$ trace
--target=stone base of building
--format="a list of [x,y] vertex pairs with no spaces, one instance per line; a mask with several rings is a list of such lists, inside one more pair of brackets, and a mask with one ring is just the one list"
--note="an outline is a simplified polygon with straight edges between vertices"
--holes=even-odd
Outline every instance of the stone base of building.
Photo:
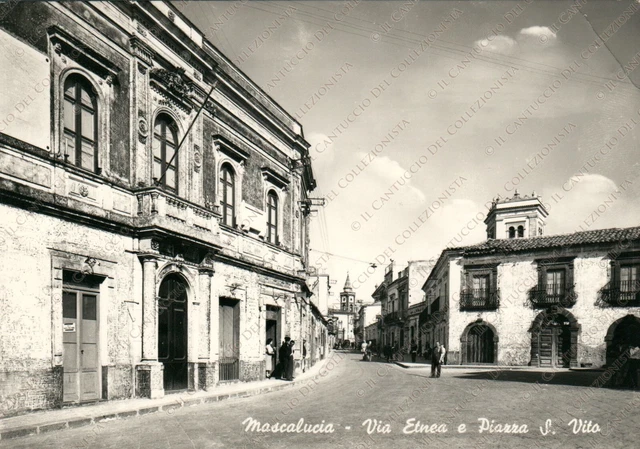
[[148,362],[143,362],[136,366],[136,396],[154,399],[164,397],[164,378],[163,380],[164,364],[157,362],[150,361]]
[[216,362],[200,362],[196,363],[198,376],[197,383],[197,389],[200,390],[210,391],[214,389],[217,383],[218,379],[218,370]]
[[134,372],[132,365],[109,365],[102,367],[102,399],[110,400],[117,399],[123,399],[132,397],[134,386],[134,380],[133,376]]
[[240,371],[239,380],[247,382],[247,381],[251,381],[264,380],[266,373],[266,365],[265,361],[257,361],[253,362],[240,360]]
[[62,403],[63,369],[61,365],[47,369],[24,371],[8,371],[0,372],[0,407],[0,417],[6,417],[32,411],[60,407]]

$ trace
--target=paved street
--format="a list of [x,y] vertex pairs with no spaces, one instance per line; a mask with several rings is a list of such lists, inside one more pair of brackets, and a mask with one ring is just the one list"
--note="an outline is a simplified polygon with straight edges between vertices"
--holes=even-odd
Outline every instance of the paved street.
[[[603,372],[555,372],[548,370],[504,370],[498,371],[447,368],[440,379],[430,379],[428,369],[406,369],[378,362],[361,362],[358,354],[339,354],[336,365],[329,365],[320,380],[288,390],[248,398],[236,399],[152,414],[134,418],[109,421],[99,425],[58,431],[19,439],[0,442],[2,448],[172,448],[329,448],[502,447],[506,448],[613,447],[637,447],[640,393],[587,387]],[[306,424],[317,425],[315,430],[330,430],[331,423],[335,432],[326,434],[296,433],[247,432],[243,423],[249,417],[263,423],[297,424],[302,417]],[[574,416],[599,425],[600,433],[575,433],[566,425]],[[412,418],[428,425],[424,429],[443,433],[404,434],[406,422]],[[363,421],[376,419],[390,426],[390,432],[367,434]],[[498,433],[498,425],[510,424],[508,430],[529,433],[513,434]],[[493,422],[494,433],[480,430],[480,418],[486,418],[487,427]],[[543,437],[540,429],[548,418],[553,423],[548,435]],[[462,432],[461,424],[466,424],[466,431]]]

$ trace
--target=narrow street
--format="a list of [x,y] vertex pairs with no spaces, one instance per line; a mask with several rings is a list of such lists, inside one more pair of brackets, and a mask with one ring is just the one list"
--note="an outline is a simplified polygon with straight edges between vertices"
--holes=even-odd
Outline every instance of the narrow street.
[[[524,448],[633,447],[637,442],[639,392],[588,388],[603,372],[591,371],[578,372],[542,370],[502,370],[445,368],[440,379],[429,379],[429,368],[410,369],[379,362],[361,362],[359,354],[338,353],[337,364],[326,367],[321,378],[284,391],[163,412],[133,418],[108,421],[97,425],[59,431],[13,440],[1,441],[0,446],[8,448],[144,448],[165,449],[231,447],[250,448],[352,448],[485,447]],[[248,417],[265,424],[297,424],[300,418],[320,431],[334,429],[333,433],[299,433],[295,431],[280,433],[247,431]],[[592,423],[581,427],[576,435],[568,424],[573,417]],[[367,433],[366,419],[380,423],[371,434]],[[418,429],[409,420],[424,425],[421,430],[435,433],[404,433]],[[553,420],[547,436],[541,434],[547,419]],[[493,433],[482,429],[483,418],[486,427],[493,425]],[[501,429],[519,433],[499,433]]]

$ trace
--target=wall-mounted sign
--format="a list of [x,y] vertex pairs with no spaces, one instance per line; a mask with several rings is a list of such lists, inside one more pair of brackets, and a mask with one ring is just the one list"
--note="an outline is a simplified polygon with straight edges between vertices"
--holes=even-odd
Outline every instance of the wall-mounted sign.
[[76,332],[76,323],[64,323],[63,326],[63,332]]

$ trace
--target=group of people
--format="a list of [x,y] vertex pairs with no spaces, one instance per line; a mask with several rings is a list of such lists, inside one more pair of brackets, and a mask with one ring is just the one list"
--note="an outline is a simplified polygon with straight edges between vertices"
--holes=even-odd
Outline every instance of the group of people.
[[[276,378],[291,381],[294,379],[295,362],[294,358],[295,348],[295,341],[287,336],[282,343],[281,347],[277,350],[278,362],[276,362],[276,349],[272,338],[267,339],[265,350],[266,368],[266,378]],[[307,355],[306,340],[303,340],[302,349],[302,371],[306,372],[306,359]]]
[[372,354],[375,350],[375,345],[370,341],[363,341],[361,344],[361,351],[363,354],[363,360],[367,361],[371,361],[371,358]]

